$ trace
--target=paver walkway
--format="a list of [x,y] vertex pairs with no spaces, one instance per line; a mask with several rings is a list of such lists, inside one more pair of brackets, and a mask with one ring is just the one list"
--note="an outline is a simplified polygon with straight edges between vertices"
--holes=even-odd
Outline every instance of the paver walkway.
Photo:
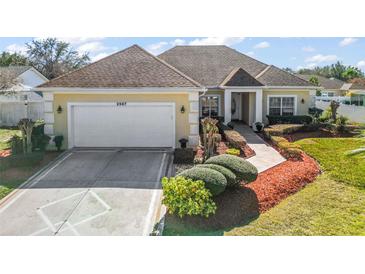
[[241,123],[234,123],[234,130],[235,130],[245,137],[248,145],[255,151],[256,155],[248,159],[247,160],[251,163],[256,166],[259,172],[262,172],[283,162],[287,160],[281,155],[281,154],[268,144],[260,137],[248,126]]

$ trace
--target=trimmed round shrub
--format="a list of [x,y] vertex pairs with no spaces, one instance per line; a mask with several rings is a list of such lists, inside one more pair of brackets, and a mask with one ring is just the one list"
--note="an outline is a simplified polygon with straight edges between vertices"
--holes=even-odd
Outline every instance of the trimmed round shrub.
[[197,167],[202,168],[207,168],[215,170],[223,174],[227,181],[227,187],[234,187],[238,185],[238,183],[236,175],[230,170],[222,166],[213,164],[204,164],[200,165],[197,165]]
[[237,179],[238,180],[243,182],[244,183],[248,183],[256,180],[258,173],[258,171],[256,167],[247,161],[239,157],[231,155],[223,154],[224,155],[220,155],[209,158],[205,163],[208,164],[213,164],[222,166],[229,169],[230,170],[236,175]]
[[215,170],[207,168],[197,167],[193,167],[193,168],[185,170],[177,175],[180,176],[194,180],[200,180],[204,182],[205,182],[205,187],[210,191],[213,196],[215,196],[223,192],[225,189],[227,185],[227,181],[223,174]]

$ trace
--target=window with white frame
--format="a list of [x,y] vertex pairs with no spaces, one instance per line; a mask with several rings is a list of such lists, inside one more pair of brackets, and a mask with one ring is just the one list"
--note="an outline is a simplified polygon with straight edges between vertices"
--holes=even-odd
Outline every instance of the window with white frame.
[[289,116],[297,114],[296,113],[296,97],[294,96],[269,96],[268,114],[271,115]]
[[203,117],[216,117],[220,115],[220,96],[218,95],[205,95],[200,98],[200,116]]

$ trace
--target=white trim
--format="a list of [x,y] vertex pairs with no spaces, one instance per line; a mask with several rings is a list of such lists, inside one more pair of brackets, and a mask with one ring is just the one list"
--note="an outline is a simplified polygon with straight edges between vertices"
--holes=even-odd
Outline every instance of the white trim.
[[197,113],[189,113],[189,124],[199,124],[199,114]]
[[214,97],[214,96],[218,97],[218,116],[222,116],[221,103],[221,99],[222,95],[220,94],[212,93],[208,93],[210,94],[201,95],[199,98],[199,116],[202,117],[202,108],[201,99],[204,97]]
[[[117,104],[114,102],[68,102],[67,105],[67,114],[68,144],[68,148],[70,149],[74,147],[74,141],[73,122],[72,124],[73,118],[73,113],[72,108],[75,106],[111,106]],[[141,106],[146,105],[151,106],[172,106],[173,131],[172,138],[173,136],[172,148],[174,149],[176,146],[176,109],[175,102],[127,102],[129,106],[130,105],[136,105]]]
[[[268,95],[267,98],[267,115],[271,115],[269,114],[270,104],[269,106],[270,102],[270,98],[273,97],[277,97],[275,98],[280,97],[280,98],[287,97],[291,97],[295,98],[294,101],[294,111],[293,115],[297,115],[297,100],[298,96],[296,95]],[[280,111],[282,115],[282,106],[280,106]]]
[[134,93],[136,92],[141,93],[145,92],[146,93],[162,93],[160,92],[169,93],[175,93],[179,92],[183,93],[196,92],[204,91],[206,89],[195,87],[197,88],[189,87],[141,87],[119,88],[81,88],[74,87],[76,88],[54,87],[45,88],[41,87],[37,87],[32,89],[32,91],[40,91],[58,93],[87,93],[91,92],[100,93]]

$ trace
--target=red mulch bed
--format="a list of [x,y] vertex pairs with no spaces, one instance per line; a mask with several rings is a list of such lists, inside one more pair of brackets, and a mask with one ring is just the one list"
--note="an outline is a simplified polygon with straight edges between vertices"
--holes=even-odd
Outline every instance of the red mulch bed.
[[316,161],[304,153],[303,152],[301,160],[291,159],[259,174],[257,180],[245,186],[246,187],[251,189],[256,193],[260,212],[264,212],[278,204],[282,200],[292,194],[296,193],[306,185],[314,180],[320,172],[320,169]]
[[5,150],[1,150],[0,153],[0,158],[4,158],[10,156],[11,154],[11,149],[7,149]]
[[[270,169],[260,173],[256,181],[236,189],[228,189],[223,193],[214,198],[217,208],[216,214],[208,218],[200,217],[184,217],[183,221],[191,226],[206,230],[214,230],[227,228],[245,224],[258,217],[262,213],[273,207],[292,194],[297,192],[313,181],[320,172],[320,168],[315,160],[303,153],[301,160],[295,159],[290,159]],[[166,218],[175,219],[177,222],[178,217],[168,214]]]

